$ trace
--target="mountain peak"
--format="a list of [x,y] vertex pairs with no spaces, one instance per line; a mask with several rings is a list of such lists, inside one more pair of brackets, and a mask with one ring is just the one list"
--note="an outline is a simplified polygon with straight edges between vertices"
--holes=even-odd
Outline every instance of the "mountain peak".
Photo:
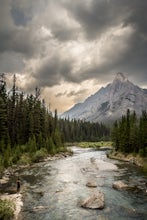
[[123,73],[119,72],[118,72],[115,77],[114,80],[114,81],[118,80],[122,82],[127,81],[127,79]]
[[94,122],[111,122],[122,117],[122,115],[126,114],[126,109],[130,109],[131,112],[135,111],[137,115],[141,115],[142,114],[142,110],[147,110],[147,94],[146,90],[141,89],[140,87],[136,86],[126,78],[124,74],[119,72],[120,73],[117,73],[112,83],[108,84],[106,87],[102,88],[93,95],[88,98],[82,103],[77,106],[75,106],[66,112],[62,114],[62,118],[79,119],[83,119],[87,121]]

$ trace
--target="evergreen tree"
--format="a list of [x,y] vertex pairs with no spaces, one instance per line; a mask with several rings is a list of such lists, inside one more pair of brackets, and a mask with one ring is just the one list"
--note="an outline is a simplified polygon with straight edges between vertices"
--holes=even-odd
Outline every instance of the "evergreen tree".
[[[36,88],[35,91],[35,95],[31,94],[26,96],[16,88],[16,75],[13,76],[13,84],[12,88],[9,93],[6,90],[6,83],[5,78],[3,73],[0,76],[0,151],[1,155],[0,160],[0,164],[3,164],[4,166],[8,166],[14,162],[17,162],[21,156],[22,153],[26,153],[33,155],[36,151],[36,155],[39,157],[47,151],[53,153],[63,150],[64,146],[64,141],[68,142],[81,141],[97,141],[105,137],[109,137],[109,129],[104,126],[103,124],[86,122],[85,121],[64,119],[58,119],[57,111],[56,109],[54,115],[46,108],[44,100],[41,100],[40,95],[40,89]],[[41,149],[46,147],[46,151]]]
[[2,74],[0,76],[0,144],[1,142],[0,149],[1,152],[3,147],[4,149],[6,145],[7,147],[7,144],[9,144],[8,126],[7,121],[8,121],[7,112],[7,102],[6,85],[5,76],[6,75]]
[[117,120],[116,120],[113,126],[113,129],[111,135],[114,147],[116,151],[118,151],[120,147],[120,142],[119,144],[120,140],[119,131],[118,124]]
[[140,119],[139,128],[139,140],[140,138],[139,146],[139,150],[142,155],[142,156],[146,156],[147,154],[147,113],[145,110],[144,112],[143,110],[142,115]]
[[122,118],[119,122],[119,124],[118,125],[116,121],[115,123],[112,130],[112,139],[114,143],[115,149],[123,152],[130,153],[132,152],[139,153],[143,156],[146,156],[147,154],[147,115],[146,111],[143,111],[142,114],[138,120],[136,114],[134,111],[131,115],[129,111],[128,110],[126,116],[122,116]]
[[139,136],[138,131],[138,126],[137,117],[135,112],[134,111],[130,118],[130,152],[136,152],[136,154],[139,150],[139,145],[138,134]]

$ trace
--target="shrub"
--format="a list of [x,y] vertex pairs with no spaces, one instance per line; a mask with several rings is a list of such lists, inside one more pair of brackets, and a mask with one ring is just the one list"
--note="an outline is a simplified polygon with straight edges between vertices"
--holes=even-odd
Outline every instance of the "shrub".
[[143,162],[143,169],[146,174],[147,172],[147,159],[144,159]]
[[44,148],[39,149],[41,150],[36,151],[32,157],[32,162],[38,162],[42,160],[42,159],[46,157],[44,156],[47,156],[47,150]]
[[139,154],[141,157],[145,157],[146,155],[144,150],[142,149],[139,150]]
[[18,164],[24,164],[22,165],[30,164],[31,163],[31,159],[29,155],[30,154],[24,153],[26,154],[22,154],[18,162]]
[[14,212],[15,206],[13,202],[8,200],[1,200],[0,198],[0,219],[6,220],[10,220],[13,219],[14,216]]

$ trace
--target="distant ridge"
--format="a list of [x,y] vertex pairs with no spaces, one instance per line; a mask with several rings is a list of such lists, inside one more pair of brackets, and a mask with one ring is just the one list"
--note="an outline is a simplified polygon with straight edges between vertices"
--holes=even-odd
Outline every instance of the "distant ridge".
[[62,114],[61,117],[64,118],[75,119],[79,119],[94,122],[110,122],[115,120],[119,118],[124,114],[125,114],[127,109],[130,109],[130,111],[135,111],[137,115],[141,115],[142,111],[143,110],[147,110],[147,89],[143,89],[129,81],[124,74],[120,72],[116,74],[112,83],[108,84],[105,88],[103,87],[94,94],[87,98],[83,103],[79,103],[74,106],[70,109]]

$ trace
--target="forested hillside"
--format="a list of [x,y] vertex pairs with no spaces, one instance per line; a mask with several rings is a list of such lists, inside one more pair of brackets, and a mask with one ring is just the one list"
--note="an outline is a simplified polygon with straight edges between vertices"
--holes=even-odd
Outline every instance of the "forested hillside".
[[130,114],[130,112],[131,111],[127,110],[127,114],[123,116],[122,117],[120,121],[116,121],[114,124],[112,132],[112,139],[116,151],[120,151],[126,153],[138,153],[142,156],[147,156],[147,113],[146,111],[142,111],[142,113],[141,117],[137,118],[136,113]]
[[9,94],[6,90],[6,83],[4,75],[1,76],[0,89],[0,156],[0,163],[6,166],[16,162],[19,158],[22,153],[28,152],[32,153],[39,151],[43,148],[43,151],[47,151],[51,153],[54,153],[61,150],[64,146],[62,138],[58,128],[57,127],[57,118],[52,116],[52,113],[47,110],[44,100],[41,100],[39,96],[39,89],[36,88],[35,95],[30,94],[25,97],[23,92],[18,92],[15,84],[16,80],[15,75],[13,81],[13,86]]
[[96,123],[92,123],[81,121],[58,119],[57,109],[53,115],[46,107],[45,101],[40,98],[40,90],[36,88],[34,94],[24,95],[24,93],[17,89],[16,84],[16,78],[14,74],[13,81],[13,86],[11,90],[7,91],[6,84],[5,75],[1,73],[0,78],[0,166],[6,167],[20,160],[27,160],[28,156],[34,160],[32,161],[36,161],[46,154],[50,153],[54,154],[60,151],[66,150],[64,146],[64,142],[85,141],[97,141],[105,138],[109,136],[109,130],[104,125]]

